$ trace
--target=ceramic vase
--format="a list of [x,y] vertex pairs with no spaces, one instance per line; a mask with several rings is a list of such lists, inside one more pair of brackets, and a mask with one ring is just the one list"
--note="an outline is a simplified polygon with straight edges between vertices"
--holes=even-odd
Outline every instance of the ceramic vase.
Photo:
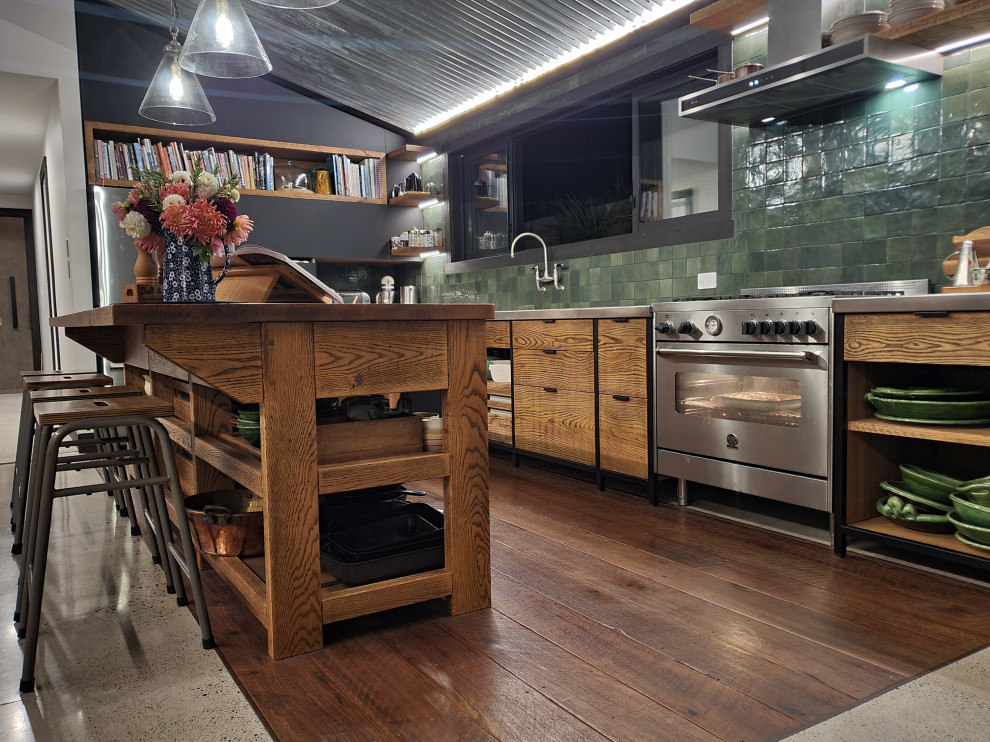
[[166,230],[165,235],[166,240],[162,260],[162,283],[163,301],[168,303],[189,302],[215,302],[215,286],[225,277],[230,265],[230,251],[225,247],[225,258],[223,270],[217,279],[213,279],[210,263],[204,265],[195,254],[192,243]]

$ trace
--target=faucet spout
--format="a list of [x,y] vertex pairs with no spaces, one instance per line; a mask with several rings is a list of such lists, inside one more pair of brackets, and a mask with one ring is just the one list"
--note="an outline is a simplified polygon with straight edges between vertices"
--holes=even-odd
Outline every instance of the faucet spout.
[[544,266],[543,275],[541,276],[537,265],[536,270],[538,283],[549,282],[553,280],[549,269],[548,256],[548,249],[546,244],[543,239],[536,234],[531,232],[524,232],[517,235],[513,240],[510,246],[510,257],[514,257],[514,248],[516,243],[521,239],[525,237],[533,237],[542,245],[544,256]]

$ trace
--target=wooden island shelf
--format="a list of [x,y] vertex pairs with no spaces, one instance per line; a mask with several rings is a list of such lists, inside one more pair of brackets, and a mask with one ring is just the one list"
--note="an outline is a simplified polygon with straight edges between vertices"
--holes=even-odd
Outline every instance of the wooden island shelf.
[[[490,581],[486,375],[486,321],[495,315],[492,305],[218,304],[120,304],[52,319],[53,326],[64,327],[67,336],[113,362],[124,364],[127,383],[142,384],[149,375],[154,393],[174,403],[175,416],[162,420],[173,441],[184,494],[229,488],[235,482],[264,498],[265,556],[248,559],[204,556],[206,562],[239,593],[253,614],[268,631],[268,652],[275,660],[322,648],[324,624],[437,598],[445,598],[452,615],[490,607]],[[444,479],[444,568],[354,587],[345,586],[320,569],[318,499],[322,495],[428,478]],[[319,456],[315,404],[317,398],[440,390],[443,396],[443,451],[372,454],[336,462]],[[233,432],[232,404],[260,403],[262,444],[256,449]]]

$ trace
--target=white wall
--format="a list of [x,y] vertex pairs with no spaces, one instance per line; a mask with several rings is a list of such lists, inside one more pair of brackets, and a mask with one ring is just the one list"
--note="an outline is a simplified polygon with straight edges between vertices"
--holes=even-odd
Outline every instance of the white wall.
[[33,198],[28,194],[21,195],[13,194],[0,194],[0,209],[6,208],[9,209],[29,209],[33,208]]
[[[0,0],[0,71],[50,78],[56,82],[57,93],[47,120],[40,120],[37,125],[45,131],[44,153],[47,158],[52,217],[52,238],[55,256],[56,296],[60,314],[91,308],[93,303],[87,217],[85,171],[73,1],[69,0]],[[38,221],[41,213],[35,212],[36,255],[41,332],[46,367],[51,367],[51,355],[48,343],[48,305],[42,230]],[[74,342],[63,339],[61,346],[61,366],[68,368],[91,368],[96,357]],[[37,182],[34,193],[27,197],[37,206]]]

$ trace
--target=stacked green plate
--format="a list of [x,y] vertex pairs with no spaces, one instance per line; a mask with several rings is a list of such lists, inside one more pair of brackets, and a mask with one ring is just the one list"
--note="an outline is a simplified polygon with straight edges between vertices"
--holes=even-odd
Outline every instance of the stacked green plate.
[[874,408],[878,418],[898,422],[946,425],[977,425],[990,423],[990,397],[984,392],[976,390],[938,389],[898,389],[886,387],[876,387],[866,394],[863,399]]
[[910,491],[924,497],[948,504],[950,495],[962,485],[963,481],[938,472],[913,465],[900,465],[899,469],[904,483]]

